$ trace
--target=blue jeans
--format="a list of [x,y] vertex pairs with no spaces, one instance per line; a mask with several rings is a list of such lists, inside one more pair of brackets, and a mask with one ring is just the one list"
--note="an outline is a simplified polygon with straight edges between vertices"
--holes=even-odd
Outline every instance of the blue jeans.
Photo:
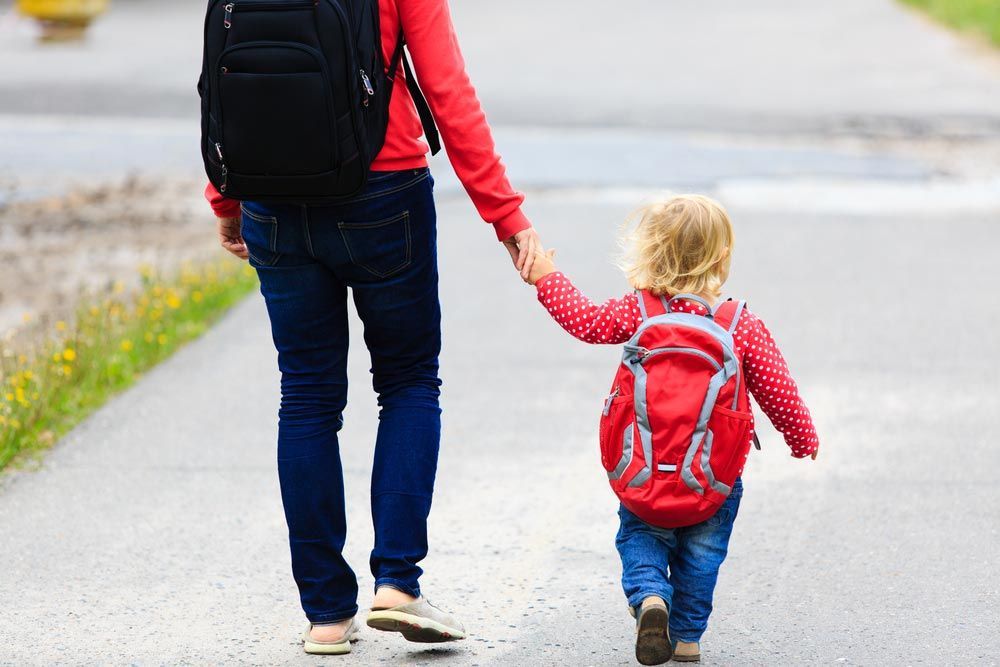
[[420,562],[428,552],[427,527],[439,451],[440,427],[438,360],[441,343],[433,182],[427,169],[373,173],[366,189],[353,199],[334,205],[308,205],[243,203],[243,233],[268,311],[281,374],[281,398],[277,454],[281,493],[289,534],[293,574],[307,618],[314,623],[327,623],[353,617],[357,611],[357,578],[342,553],[346,535],[345,498],[338,437],[347,400],[348,288],[362,322],[380,411],[371,483],[371,505],[376,539],[369,563],[377,587],[387,585],[415,596],[419,595]]
[[637,611],[645,598],[654,595],[663,598],[670,611],[669,621],[671,636],[674,641],[698,642],[706,629],[712,609],[712,600],[720,566],[727,555],[728,545],[743,491],[742,482],[738,478],[730,495],[714,516],[703,522],[692,526],[674,529],[658,528],[645,523],[622,506],[619,511],[621,525],[616,540],[623,567],[622,584],[630,606]]

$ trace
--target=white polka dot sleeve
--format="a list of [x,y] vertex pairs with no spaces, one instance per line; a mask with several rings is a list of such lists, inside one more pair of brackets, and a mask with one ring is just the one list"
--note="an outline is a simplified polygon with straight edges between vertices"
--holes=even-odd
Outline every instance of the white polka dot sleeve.
[[634,293],[619,299],[612,299],[599,306],[577,289],[562,272],[555,272],[544,277],[536,284],[538,300],[562,328],[575,337],[585,342],[595,344],[620,344],[628,341],[637,330],[641,320],[638,299]]
[[789,371],[788,367],[770,332],[761,320],[749,311],[745,311],[736,332],[736,346],[744,348],[743,367],[748,389],[776,429],[782,434],[794,457],[805,458],[815,452],[819,446],[818,437],[809,411],[799,394],[797,386]]

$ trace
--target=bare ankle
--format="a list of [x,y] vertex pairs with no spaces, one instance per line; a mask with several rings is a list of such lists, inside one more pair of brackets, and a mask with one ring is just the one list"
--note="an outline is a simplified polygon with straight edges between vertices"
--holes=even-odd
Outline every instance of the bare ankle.
[[418,598],[390,586],[380,586],[376,591],[373,606],[382,607],[392,607],[410,603]]
[[309,634],[312,639],[316,641],[327,642],[335,642],[343,639],[351,623],[351,619],[347,619],[336,623],[329,624],[313,625],[310,629]]

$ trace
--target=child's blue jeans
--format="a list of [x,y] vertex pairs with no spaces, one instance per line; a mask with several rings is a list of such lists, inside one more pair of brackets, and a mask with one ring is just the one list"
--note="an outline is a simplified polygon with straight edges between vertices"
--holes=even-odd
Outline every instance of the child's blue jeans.
[[712,608],[713,594],[720,567],[727,554],[728,546],[743,490],[741,480],[737,479],[729,497],[713,517],[696,525],[674,529],[659,528],[645,523],[622,506],[619,511],[621,525],[615,542],[623,564],[622,584],[630,606],[637,611],[644,599],[650,596],[659,596],[669,607],[671,638],[675,641],[698,642],[705,631]]

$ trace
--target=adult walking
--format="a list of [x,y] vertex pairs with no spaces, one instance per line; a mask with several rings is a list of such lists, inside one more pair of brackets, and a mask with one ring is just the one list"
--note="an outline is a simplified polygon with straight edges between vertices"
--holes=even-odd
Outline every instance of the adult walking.
[[[217,216],[221,246],[256,267],[269,314],[281,375],[278,446],[278,469],[291,550],[293,573],[310,626],[303,639],[307,653],[349,653],[357,609],[357,578],[342,554],[346,532],[345,503],[338,437],[347,396],[348,293],[362,319],[380,411],[371,487],[375,542],[370,561],[376,589],[368,624],[378,629],[398,631],[412,641],[446,641],[466,636],[462,624],[421,597],[419,563],[428,551],[427,531],[440,439],[438,360],[441,342],[433,181],[427,167],[425,129],[435,143],[428,115],[414,85],[401,47],[404,34],[416,73],[455,170],[484,220],[491,225],[523,276],[528,276],[539,242],[521,208],[523,196],[510,186],[475,90],[467,77],[446,0],[378,0],[376,34],[381,33],[378,66],[390,88],[384,144],[371,163],[364,186],[350,197],[319,203],[282,196],[279,204],[267,198],[238,200],[224,196],[253,180],[234,178],[236,160],[252,164],[254,142],[238,148],[210,138],[202,141],[218,155],[205,157],[212,179],[205,193]],[[277,114],[299,94],[331,69],[303,67],[296,77],[255,70],[251,80],[244,70],[252,45],[238,52],[230,48],[220,58],[222,108],[202,125],[208,137],[214,130],[232,144],[242,141],[231,127],[213,129],[224,111],[230,122],[232,106],[253,80],[256,87],[241,103],[261,106],[261,113]],[[224,22],[227,40],[253,29],[251,10],[284,12],[269,18],[268,31],[293,23],[292,10],[325,11],[326,3],[266,3],[249,0],[227,4],[208,20]],[[359,81],[366,116],[378,102],[379,84],[362,65]],[[254,137],[258,151],[284,147],[269,134]],[[306,60],[309,49],[282,51],[285,61]],[[363,2],[344,3],[348,23]],[[268,86],[288,86],[288,94],[267,94]]]

